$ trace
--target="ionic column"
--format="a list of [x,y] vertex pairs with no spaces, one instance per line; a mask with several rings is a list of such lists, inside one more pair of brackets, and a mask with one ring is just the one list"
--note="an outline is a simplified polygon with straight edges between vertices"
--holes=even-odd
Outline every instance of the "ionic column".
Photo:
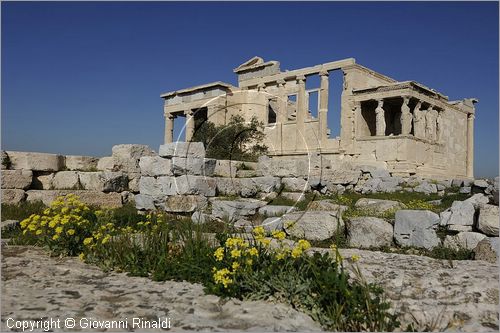
[[194,122],[193,111],[191,110],[187,110],[189,111],[184,111],[185,117],[186,115],[185,135],[185,140],[186,142],[191,141],[192,138],[194,134]]
[[165,116],[165,125],[164,142],[165,144],[174,142],[173,141],[173,136],[174,122],[175,116],[171,115],[173,114],[168,114],[166,115]]
[[383,99],[379,99],[381,100],[378,100],[378,105],[376,109],[375,108],[376,118],[376,136],[385,136],[386,127],[385,118],[385,112],[383,108],[383,103],[384,103]]
[[287,119],[287,105],[288,97],[285,90],[285,80],[282,79],[277,81],[278,87],[278,101],[277,119],[277,123],[282,123],[286,121]]
[[296,142],[296,146],[297,150],[301,150],[305,148],[305,123],[304,123],[306,116],[306,100],[305,102],[306,97],[305,88],[305,76],[302,75],[297,77],[298,89],[297,100],[296,123],[297,131]]
[[329,82],[328,71],[323,71],[319,73],[321,78],[320,88],[319,115],[319,129],[320,147],[322,148],[326,147],[326,143],[328,139],[327,130],[327,120],[328,104]]
[[282,133],[283,129],[283,123],[287,121],[287,109],[288,97],[286,93],[285,86],[285,80],[281,79],[277,81],[278,87],[278,97],[277,104],[278,106],[276,123],[276,131],[277,149],[281,154],[283,151],[283,138]]
[[468,114],[467,123],[467,152],[466,167],[466,171],[467,177],[469,177],[473,178],[474,176],[473,168],[474,156],[474,123],[475,115],[473,114]]

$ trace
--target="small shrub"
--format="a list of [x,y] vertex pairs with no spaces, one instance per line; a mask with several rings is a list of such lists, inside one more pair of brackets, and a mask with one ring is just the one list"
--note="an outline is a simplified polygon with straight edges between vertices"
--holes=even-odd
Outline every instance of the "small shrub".
[[206,149],[206,157],[219,159],[256,162],[258,157],[267,153],[268,147],[262,144],[265,137],[263,130],[263,124],[254,117],[247,123],[242,116],[232,116],[227,125],[221,125],[217,126],[213,123],[209,121],[205,121],[196,128],[192,141],[203,142]]
[[3,154],[2,161],[2,166],[6,169],[10,169],[12,165],[12,161],[11,161],[9,156],[6,153],[4,156]]
[[90,235],[94,223],[93,215],[90,211],[89,207],[79,201],[76,196],[72,194],[68,194],[67,196],[58,198],[51,204],[50,208],[46,208],[41,214],[32,214],[27,218],[20,222],[24,234],[36,238],[40,244],[48,246],[50,250],[56,254],[75,255],[82,252],[84,239]]
[[[333,254],[324,254],[314,253],[311,257],[304,253],[311,246],[308,241],[300,240],[291,248],[285,241],[285,233],[277,231],[273,232],[274,241],[279,245],[275,248],[269,247],[269,239],[264,238],[264,228],[254,228],[255,237],[252,243],[239,238],[227,238],[213,254],[216,264],[213,268],[213,281],[206,286],[209,291],[221,296],[251,299],[270,299],[287,303],[318,321],[328,330],[351,331],[371,330],[378,331],[390,331],[399,325],[395,315],[389,313],[390,305],[382,299],[383,290],[373,284],[368,284],[360,279],[356,281],[350,279],[343,265],[342,259],[335,247]],[[360,257],[353,257],[352,262],[356,261]],[[362,277],[357,269],[358,277]]]

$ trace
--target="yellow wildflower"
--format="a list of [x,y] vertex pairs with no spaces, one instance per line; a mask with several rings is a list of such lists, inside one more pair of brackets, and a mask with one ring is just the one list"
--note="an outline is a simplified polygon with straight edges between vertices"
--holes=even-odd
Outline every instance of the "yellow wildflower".
[[28,227],[29,230],[32,231],[36,230],[36,224],[30,224]]
[[101,243],[104,244],[108,243],[111,238],[111,237],[110,235],[106,235],[103,239]]
[[233,258],[237,258],[241,256],[241,250],[235,249],[234,248],[231,252],[231,257]]
[[278,252],[276,255],[276,259],[279,260],[281,260],[285,258],[286,253],[284,252]]
[[246,264],[250,266],[251,265],[253,264],[253,260],[251,259],[247,259],[246,262]]
[[20,222],[21,228],[22,228],[24,229],[27,225],[29,223],[29,219],[24,219],[24,220]]
[[220,247],[218,247],[214,253],[214,255],[217,261],[222,261],[222,260],[224,256],[224,248]]
[[80,253],[79,255],[79,259],[83,261],[85,258],[85,254],[84,253]]
[[303,252],[302,248],[298,246],[296,247],[292,250],[291,255],[294,258],[298,258]]
[[360,256],[355,254],[351,256],[351,259],[353,262],[357,262],[360,258]]
[[74,235],[75,234],[75,230],[73,229],[69,229],[67,232],[68,235]]
[[265,235],[265,231],[264,227],[260,226],[259,226],[253,229],[254,236],[255,235],[257,237],[264,237]]
[[282,231],[278,231],[276,230],[272,232],[273,239],[274,238],[278,240],[282,240],[286,238],[286,234]]
[[83,242],[84,245],[88,245],[92,243],[93,242],[93,238],[91,237],[87,238],[85,238]]
[[267,247],[268,246],[270,245],[271,240],[269,239],[264,238],[262,239],[257,239],[257,241]]
[[48,208],[44,210],[43,213],[45,215],[46,215],[50,214],[50,210],[51,212],[50,208]]
[[331,244],[330,247],[331,250],[336,251],[337,251],[337,247],[336,244]]
[[57,234],[52,237],[53,240],[57,240],[59,238],[59,234],[58,236]]
[[63,230],[63,228],[61,227],[57,227],[55,230],[56,234],[61,234]]
[[228,238],[225,243],[226,247],[234,248],[243,243],[243,240],[240,238],[237,237],[233,238]]
[[234,271],[236,271],[240,266],[241,265],[237,262],[233,262],[232,265],[233,272]]
[[223,285],[226,289],[230,283],[231,284],[233,281],[229,276],[231,272],[226,268],[223,268],[223,269],[216,271],[213,275],[214,281],[218,284],[223,284]]
[[298,246],[304,251],[310,248],[311,247],[311,243],[310,245],[309,241],[301,239],[301,240],[298,241]]
[[40,235],[42,232],[42,230],[40,229],[36,231],[36,235]]
[[258,251],[255,247],[251,247],[253,248],[251,248],[246,252],[251,256],[258,256]]

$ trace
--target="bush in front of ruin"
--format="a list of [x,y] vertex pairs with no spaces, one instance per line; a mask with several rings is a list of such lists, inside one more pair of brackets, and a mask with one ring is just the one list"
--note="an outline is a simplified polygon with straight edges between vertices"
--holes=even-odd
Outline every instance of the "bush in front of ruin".
[[263,124],[254,117],[247,123],[241,115],[232,116],[227,124],[218,126],[208,120],[196,127],[192,140],[193,142],[203,142],[206,150],[206,157],[224,160],[251,161],[257,161],[258,157],[267,153],[268,149],[263,143],[265,136],[263,129]]

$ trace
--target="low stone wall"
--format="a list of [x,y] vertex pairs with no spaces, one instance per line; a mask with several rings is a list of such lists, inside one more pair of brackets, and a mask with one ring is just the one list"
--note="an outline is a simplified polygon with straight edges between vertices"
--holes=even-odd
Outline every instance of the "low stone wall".
[[2,151],[2,203],[18,204],[24,201],[41,201],[48,205],[58,196],[73,193],[77,194],[83,202],[94,205],[110,207],[118,207],[132,199],[134,194],[139,192],[138,185],[140,172],[139,161],[142,156],[153,156],[157,154],[146,145],[123,144],[112,147],[112,156],[100,158],[85,156],[68,156],[52,154],[30,152]]

